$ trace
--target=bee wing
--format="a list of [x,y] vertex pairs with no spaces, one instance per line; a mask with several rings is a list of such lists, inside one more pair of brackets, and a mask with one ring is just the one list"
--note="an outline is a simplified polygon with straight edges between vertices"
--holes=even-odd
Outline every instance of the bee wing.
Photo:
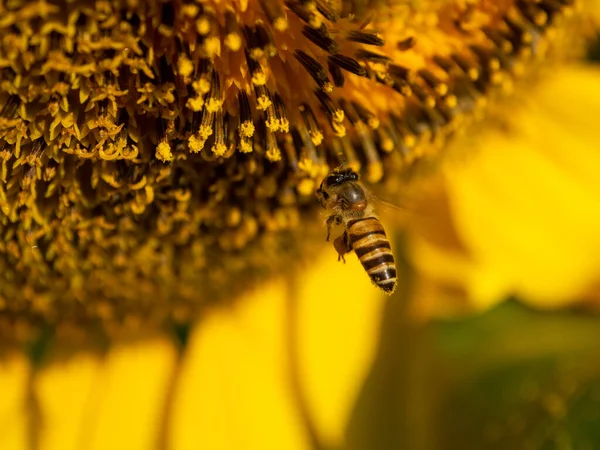
[[392,209],[396,211],[407,212],[408,208],[388,202],[383,200],[372,194],[370,200],[386,208]]
[[401,206],[397,204],[385,201],[378,197],[369,190],[368,190],[363,187],[368,198],[369,202],[377,204],[385,208],[390,209],[397,211],[408,212],[408,208]]

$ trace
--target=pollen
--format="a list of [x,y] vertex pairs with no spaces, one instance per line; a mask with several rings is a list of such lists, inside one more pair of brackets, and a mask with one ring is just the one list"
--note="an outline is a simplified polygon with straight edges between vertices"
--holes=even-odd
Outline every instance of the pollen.
[[[152,320],[165,322],[174,308],[195,311],[205,299],[229,290],[233,281],[283,266],[272,254],[290,255],[284,236],[307,232],[292,217],[309,217],[315,213],[314,191],[328,170],[343,163],[360,171],[364,181],[375,184],[407,171],[420,159],[439,156],[456,131],[484,115],[486,108],[549,60],[563,61],[583,53],[591,26],[584,7],[569,0],[469,0],[389,2],[278,0],[208,0],[201,2],[91,0],[84,3],[46,0],[39,9],[26,2],[7,2],[0,22],[0,300],[10,319],[24,312],[43,325],[67,317],[79,323],[126,321],[143,309]],[[151,308],[136,307],[157,298]]]

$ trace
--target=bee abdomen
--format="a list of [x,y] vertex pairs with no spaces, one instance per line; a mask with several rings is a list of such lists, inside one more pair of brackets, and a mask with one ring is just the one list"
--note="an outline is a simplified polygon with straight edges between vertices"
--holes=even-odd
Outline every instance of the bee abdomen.
[[397,278],[397,274],[394,257],[384,229],[379,220],[374,217],[369,217],[348,222],[347,226],[348,238],[350,244],[373,283],[388,293],[392,293],[396,286]]

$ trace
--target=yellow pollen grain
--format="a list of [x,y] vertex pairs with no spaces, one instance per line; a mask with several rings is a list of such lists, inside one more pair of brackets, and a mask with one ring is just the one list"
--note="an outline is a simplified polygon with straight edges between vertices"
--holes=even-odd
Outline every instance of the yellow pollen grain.
[[436,92],[441,96],[445,96],[448,92],[448,85],[445,83],[441,83],[435,87]]
[[324,138],[322,132],[318,131],[312,131],[314,132],[309,132],[310,137],[313,144],[313,145],[317,146],[321,144]]
[[164,142],[161,142],[157,145],[155,155],[157,159],[163,162],[169,162],[173,160],[173,154],[172,154],[170,145],[166,141],[162,141]]
[[287,119],[280,119],[279,122],[279,128],[281,132],[288,133],[289,131],[289,120]]
[[402,141],[406,147],[413,148],[416,144],[417,140],[415,136],[412,134],[408,134],[403,137]]
[[334,88],[333,84],[329,82],[325,82],[323,85],[322,90],[328,93],[329,93],[333,92],[333,88]]
[[309,175],[310,178],[314,178],[318,175],[319,171],[318,165],[311,159],[309,158],[302,158],[299,162],[298,164],[298,168],[302,171]]
[[334,110],[332,117],[333,117],[333,121],[338,122],[340,123],[344,121],[345,115],[343,110],[339,109],[335,111]]
[[260,110],[264,111],[269,108],[272,104],[272,102],[269,97],[265,95],[261,95],[257,100],[257,109]]
[[467,74],[471,80],[476,81],[479,77],[479,70],[476,68],[470,68],[467,73]]
[[307,179],[302,179],[298,184],[296,189],[297,189],[298,194],[299,194],[306,197],[314,194],[315,186],[315,182],[311,179],[305,178]]
[[248,138],[252,137],[255,131],[255,127],[251,121],[244,121],[239,127],[240,136]]
[[206,140],[206,139],[201,138],[198,133],[193,135],[188,138],[188,146],[190,151],[196,153],[201,151],[204,147]]
[[189,98],[186,103],[186,106],[191,110],[195,112],[201,111],[204,105],[204,101],[202,97],[198,96],[193,98]]
[[456,107],[457,105],[457,98],[454,94],[450,94],[444,98],[444,104],[448,107],[452,109]]
[[313,14],[310,18],[309,21],[309,25],[314,28],[320,28],[323,23],[321,16],[317,14]]
[[252,77],[252,83],[257,86],[265,85],[267,81],[267,73],[261,70],[256,72],[255,72]]
[[213,134],[213,130],[212,126],[208,125],[201,125],[199,129],[198,134],[201,138],[205,140],[210,136]]
[[250,141],[246,139],[242,139],[241,141],[240,139],[239,151],[242,153],[249,153],[253,151],[253,147],[251,141]]
[[234,52],[239,51],[242,45],[242,40],[241,36],[237,33],[230,33],[225,37],[224,41],[224,45],[230,50]]
[[208,112],[215,113],[221,110],[222,104],[224,103],[220,100],[216,99],[209,99],[206,103],[206,109]]
[[221,56],[221,45],[219,37],[215,36],[211,36],[213,37],[206,38],[204,42],[204,48],[209,58],[213,58]]
[[277,30],[282,32],[288,29],[288,22],[286,17],[279,17],[275,19],[273,23],[273,27]]
[[185,4],[187,5],[182,5],[181,10],[183,15],[189,17],[194,18],[198,15],[199,11],[199,6],[194,4]]
[[193,88],[195,92],[199,93],[204,94],[208,93],[210,90],[210,80],[205,77],[201,77],[201,78],[197,80],[192,83],[192,88]]
[[375,130],[376,129],[380,126],[380,122],[378,118],[376,117],[372,117],[368,119],[367,123],[370,128]]
[[382,179],[383,175],[383,166],[381,162],[374,162],[367,165],[366,170],[366,174],[365,179],[370,183],[377,183]]
[[250,57],[255,60],[257,61],[261,59],[265,56],[264,53],[263,49],[254,47],[256,48],[251,49],[249,53]]
[[333,130],[335,134],[339,137],[342,137],[346,136],[346,129],[344,125],[336,122],[333,122],[332,125]]
[[219,157],[224,155],[227,149],[226,145],[222,143],[215,143],[212,148],[212,151],[215,156]]
[[225,221],[227,226],[232,228],[238,226],[240,223],[242,218],[242,214],[239,208],[235,207],[232,207],[227,213]]
[[211,21],[206,17],[200,17],[196,22],[196,28],[199,34],[203,35],[204,36],[208,34],[211,30]]
[[277,118],[271,117],[265,121],[267,128],[273,132],[275,132],[279,130],[279,122]]
[[281,152],[279,148],[275,146],[266,151],[266,155],[267,159],[272,162],[276,162],[281,160]]
[[381,141],[381,147],[383,151],[387,152],[391,152],[394,148],[394,144],[392,140],[388,138],[386,138]]
[[177,66],[178,64],[178,71],[181,76],[186,77],[190,76],[192,74],[193,70],[193,64],[191,60],[185,56],[181,56],[178,61]]

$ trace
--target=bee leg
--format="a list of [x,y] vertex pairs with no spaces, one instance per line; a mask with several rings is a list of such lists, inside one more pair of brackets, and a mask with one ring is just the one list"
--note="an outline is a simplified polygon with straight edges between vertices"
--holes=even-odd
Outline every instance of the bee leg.
[[347,232],[343,232],[345,233],[334,240],[334,247],[338,253],[338,261],[342,260],[344,264],[346,262],[344,256],[345,254],[350,252],[352,249],[349,243],[348,236]]
[[331,234],[331,227],[339,225],[343,222],[342,221],[341,217],[337,215],[333,215],[329,217],[328,218],[326,223],[327,225],[327,231],[326,242],[329,242]]

